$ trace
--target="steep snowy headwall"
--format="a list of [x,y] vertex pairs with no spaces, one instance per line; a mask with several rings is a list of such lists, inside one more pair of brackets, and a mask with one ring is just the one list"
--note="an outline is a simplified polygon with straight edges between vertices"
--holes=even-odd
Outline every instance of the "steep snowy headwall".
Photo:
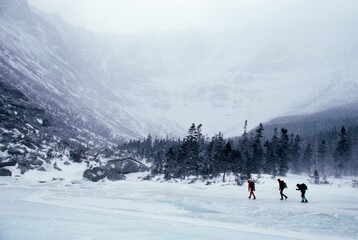
[[202,123],[204,132],[211,134],[221,131],[228,135],[238,135],[242,133],[242,126],[245,120],[249,119],[249,127],[254,127],[257,123],[288,114],[309,113],[344,104],[358,102],[356,95],[358,88],[358,52],[357,37],[353,34],[347,35],[347,29],[339,27],[348,24],[348,20],[337,26],[337,35],[325,34],[325,30],[316,33],[311,29],[307,29],[307,36],[303,36],[303,30],[287,28],[273,37],[269,29],[248,29],[237,32],[212,32],[201,30],[135,35],[113,35],[97,34],[69,25],[57,17],[43,14],[28,8],[26,1],[19,0],[7,1],[2,0],[0,14],[0,74],[12,77],[11,81],[43,106],[72,124],[108,136],[114,135],[129,138],[143,137],[149,133],[162,136],[182,136],[192,122]]

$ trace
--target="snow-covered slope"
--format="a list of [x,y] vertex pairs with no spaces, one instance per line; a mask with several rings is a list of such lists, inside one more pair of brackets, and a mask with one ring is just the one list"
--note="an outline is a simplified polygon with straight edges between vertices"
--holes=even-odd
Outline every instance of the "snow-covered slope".
[[151,133],[155,135],[183,135],[192,122],[202,123],[204,132],[211,134],[221,131],[229,135],[240,135],[245,120],[249,119],[249,126],[253,127],[260,121],[264,122],[274,117],[292,114],[313,112],[330,107],[358,101],[356,93],[358,89],[358,34],[351,34],[357,30],[339,27],[350,26],[349,19],[338,24],[336,34],[326,34],[325,30],[318,32],[287,28],[286,30],[273,35],[270,27],[242,29],[236,32],[212,32],[198,29],[179,32],[168,32],[138,35],[109,35],[92,33],[66,24],[59,18],[31,11],[24,0],[1,0],[0,23],[0,63],[1,71],[10,73],[23,90],[30,93],[47,108],[52,109],[58,107],[69,116],[75,116],[82,126],[88,126],[92,129],[125,137],[139,137]]
[[[95,54],[90,52],[88,46],[81,44],[75,36],[70,40],[64,38],[55,28],[42,18],[32,13],[25,0],[2,1],[3,7],[0,16],[0,40],[1,44],[0,61],[1,74],[9,83],[14,84],[47,109],[55,113],[60,117],[64,117],[68,121],[81,127],[85,127],[108,136],[111,128],[115,129],[125,137],[134,137],[139,135],[129,127],[125,127],[129,122],[133,124],[137,121],[118,106],[115,110],[102,106],[113,106],[117,102],[115,97],[109,99],[113,94],[108,85],[104,85],[102,81],[103,72],[97,67]],[[119,112],[118,117],[111,119],[110,112]]]

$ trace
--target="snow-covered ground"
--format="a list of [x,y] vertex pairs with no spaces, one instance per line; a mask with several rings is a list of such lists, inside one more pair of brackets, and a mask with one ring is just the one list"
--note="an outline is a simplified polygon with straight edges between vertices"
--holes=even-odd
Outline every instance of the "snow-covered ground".
[[[300,193],[295,190],[296,183],[307,182],[307,176],[290,175],[283,179],[289,184],[285,192],[289,198],[285,201],[280,201],[277,181],[266,176],[262,177],[256,187],[257,200],[248,200],[247,185],[239,186],[229,183],[215,183],[208,185],[202,182],[195,183],[147,181],[138,179],[138,174],[129,175],[127,180],[115,182],[107,181],[94,183],[82,180],[83,165],[73,164],[69,166],[60,166],[65,171],[59,172],[55,170],[47,172],[33,171],[18,177],[0,177],[0,240],[9,240],[74,239],[78,240],[97,239],[155,240],[180,239],[193,240],[203,239],[207,240],[268,239],[358,239],[358,188],[351,188],[351,179],[330,179],[332,185],[318,185],[308,184],[307,196],[309,204],[300,204]],[[51,180],[55,177],[63,177],[64,180]]]

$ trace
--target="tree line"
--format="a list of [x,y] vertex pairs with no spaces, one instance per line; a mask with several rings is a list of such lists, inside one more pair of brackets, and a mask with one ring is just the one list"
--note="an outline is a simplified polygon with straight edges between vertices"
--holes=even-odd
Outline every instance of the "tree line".
[[221,132],[210,138],[202,134],[202,125],[191,124],[186,137],[179,139],[168,138],[164,139],[154,138],[150,135],[144,140],[131,140],[119,146],[120,149],[138,157],[143,158],[152,163],[152,175],[163,174],[165,179],[178,178],[184,178],[188,176],[201,176],[205,178],[212,178],[222,176],[224,182],[228,173],[233,173],[244,179],[250,178],[252,174],[269,174],[275,176],[284,176],[290,171],[294,173],[305,173],[311,175],[315,171],[322,175],[332,175],[339,177],[346,175],[358,176],[358,128],[352,128],[346,129],[343,125],[339,130],[335,129],[318,133],[315,138],[310,138],[291,133],[286,128],[276,129],[270,139],[263,136],[264,128],[263,124],[259,124],[253,131],[247,132],[247,121],[245,121],[243,134],[238,138],[226,139]]

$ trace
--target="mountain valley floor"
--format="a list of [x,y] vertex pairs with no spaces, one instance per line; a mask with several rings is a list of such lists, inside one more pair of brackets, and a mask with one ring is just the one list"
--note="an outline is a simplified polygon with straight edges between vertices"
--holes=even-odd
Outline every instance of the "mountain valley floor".
[[[147,173],[127,175],[127,180],[114,182],[109,181],[91,182],[83,180],[81,175],[85,166],[80,164],[64,167],[64,172],[53,171],[49,172],[31,171],[20,177],[0,177],[0,240],[9,240],[76,239],[80,240],[99,239],[141,239],[145,240],[178,239],[196,240],[201,239],[209,240],[268,239],[358,239],[358,188],[352,188],[352,178],[328,179],[331,184],[323,185],[309,184],[305,175],[289,175],[283,178],[289,187],[284,191],[289,200],[280,201],[277,179],[263,174],[256,185],[256,200],[248,199],[247,183],[239,187],[232,179],[224,183],[219,181],[208,185],[201,181],[190,184],[185,181],[160,182],[155,179],[148,181],[141,180]],[[308,185],[307,196],[309,203],[300,203],[300,192],[295,190],[296,184],[303,182]]]

